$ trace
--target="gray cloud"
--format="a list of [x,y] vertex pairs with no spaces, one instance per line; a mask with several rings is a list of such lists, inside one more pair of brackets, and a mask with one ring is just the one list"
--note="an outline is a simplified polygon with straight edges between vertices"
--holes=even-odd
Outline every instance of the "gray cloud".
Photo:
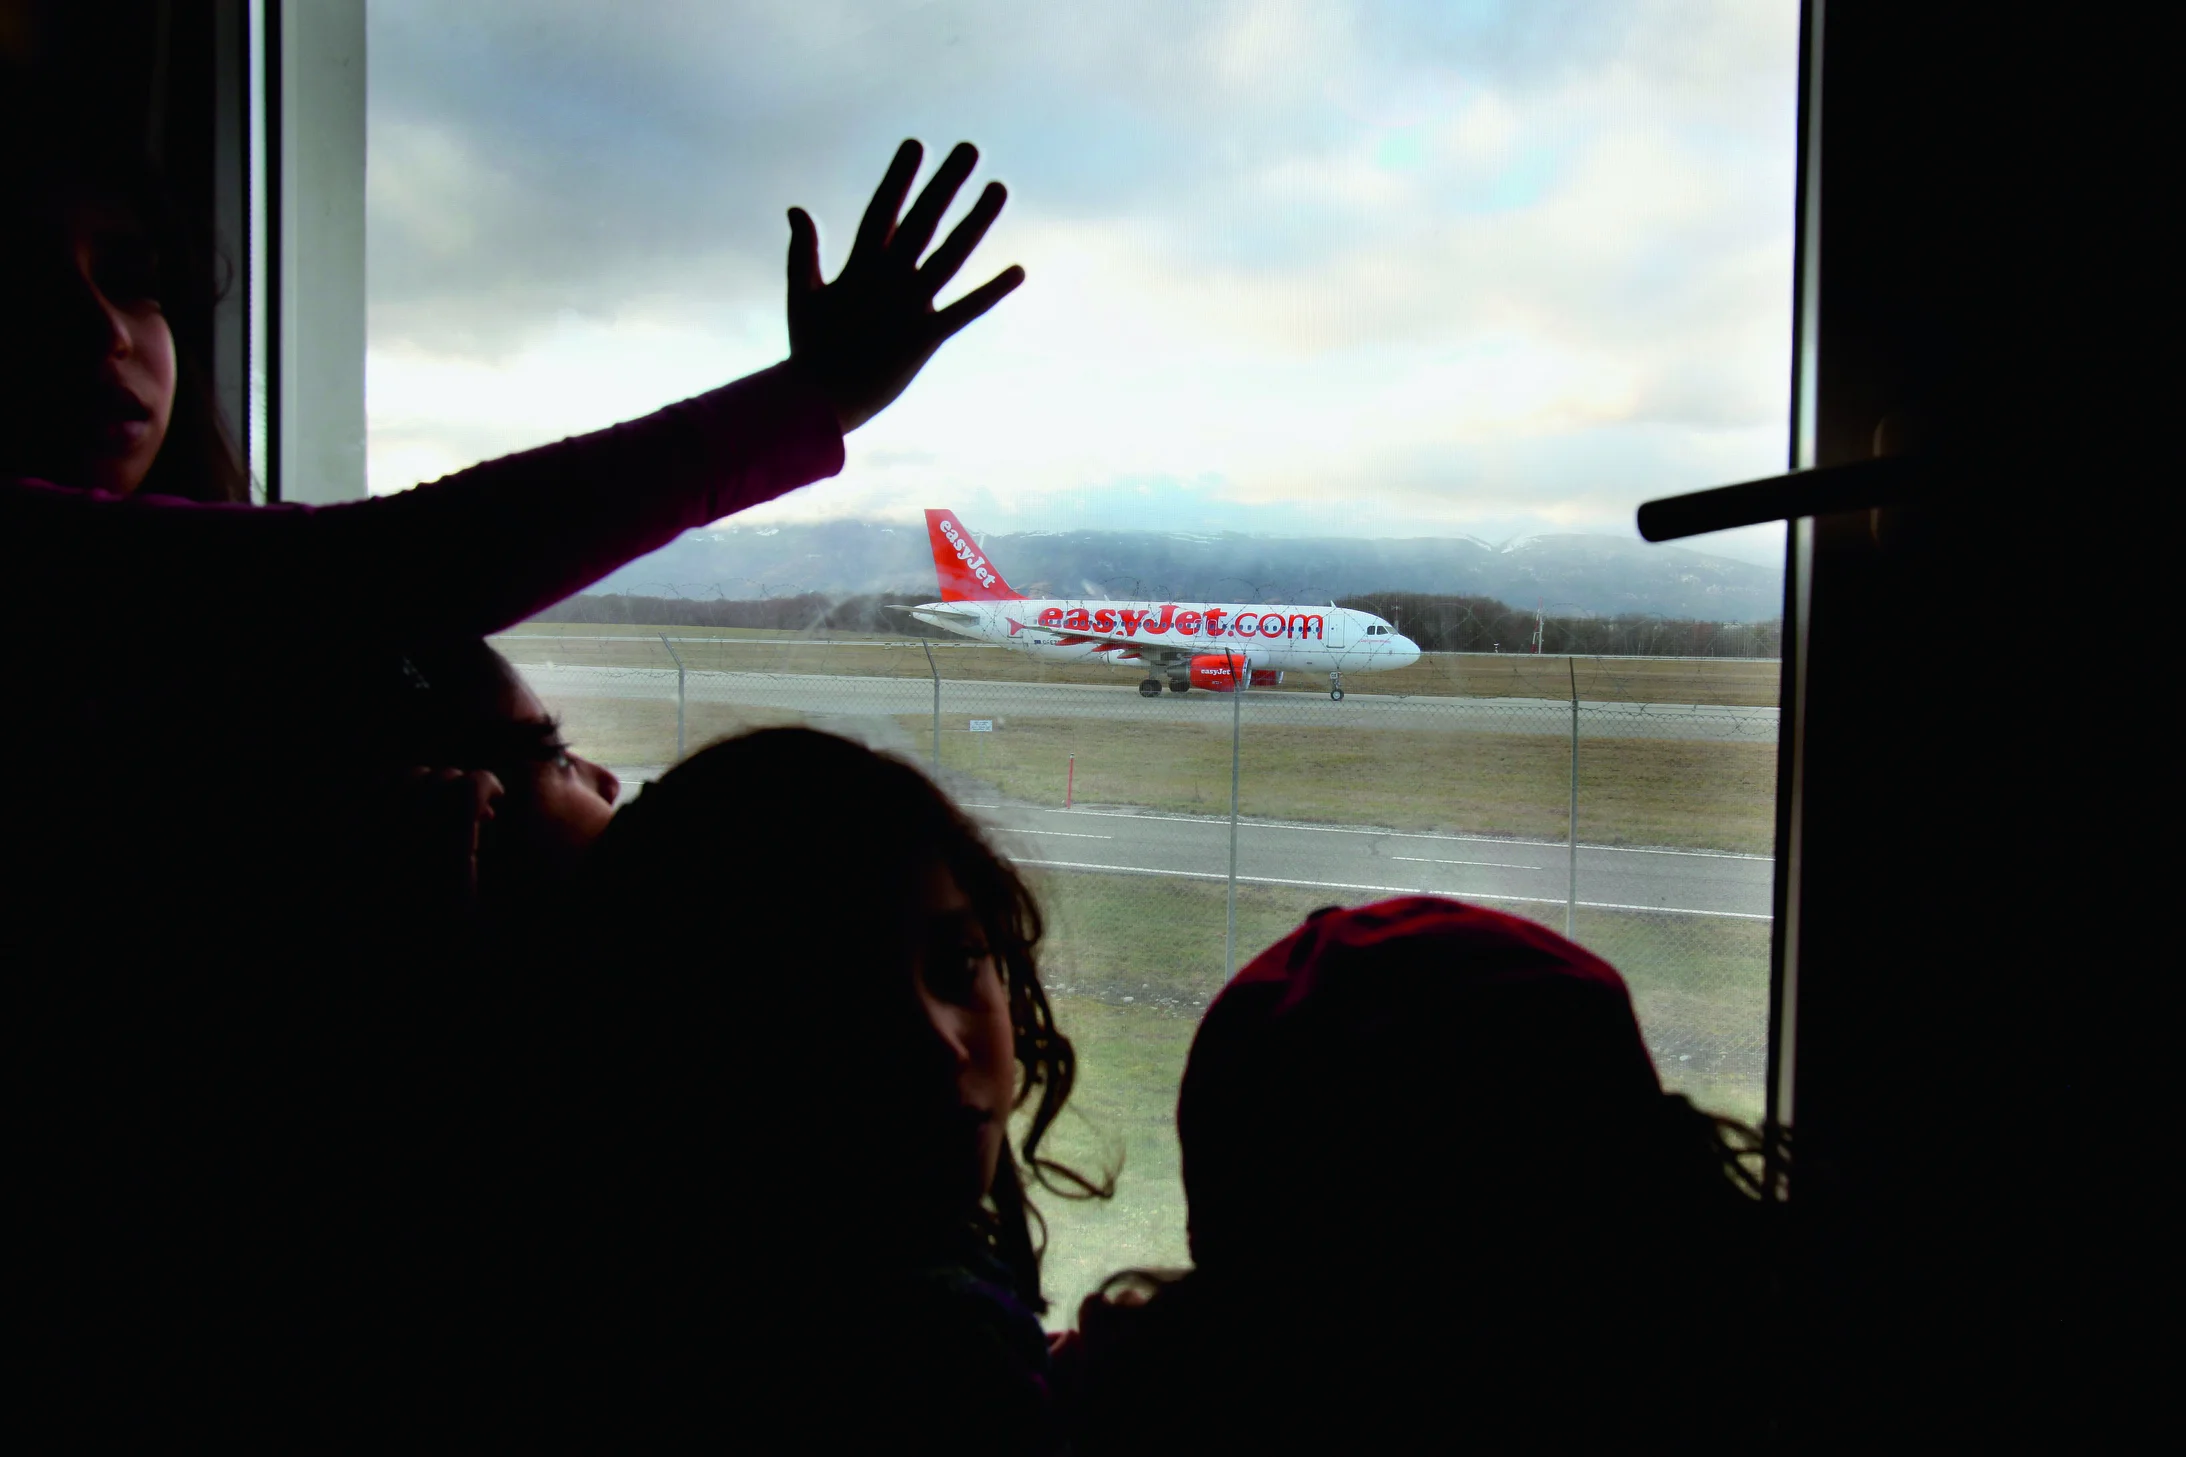
[[[1028,253],[1034,285],[1008,312],[1047,308],[1036,252],[1064,237],[1155,306],[1123,324],[1096,316],[1113,298],[1051,310],[1049,334],[989,356],[959,345],[954,358],[1027,368],[1026,347],[1068,353],[1078,330],[1142,357],[1194,332],[1230,351],[1191,379],[1209,413],[1248,429],[1392,371],[1453,369],[1452,356],[1477,346],[1568,377],[1519,439],[1420,424],[1415,439],[1359,438],[1357,474],[1320,503],[1213,455],[1117,467],[1219,477],[1208,508],[1319,524],[1342,502],[1374,495],[1402,514],[1461,497],[1487,521],[1573,529],[1623,519],[1638,496],[1773,469],[1786,392],[1793,42],[1792,0],[1425,0],[1412,4],[1189,0],[714,3],[710,0],[373,0],[370,25],[369,291],[373,350],[495,363],[514,358],[571,319],[698,325],[778,316],[787,205],[814,211],[832,268],[897,140],[977,141],[1014,200],[966,282]],[[968,478],[951,436],[905,430],[862,463],[900,495],[964,478],[963,497],[1039,513],[1031,480],[1056,461],[993,456]],[[461,458],[518,443],[511,429],[427,415],[375,422],[374,446]],[[1127,394],[1076,402],[1111,435]],[[1223,372],[1249,359],[1252,382]]]
[[[1164,246],[1199,264],[1262,271],[1315,264],[1353,243],[1358,217],[1338,199],[1269,199],[1254,180],[1285,163],[1324,155],[1365,125],[1419,123],[1482,91],[1522,98],[1617,65],[1661,73],[1666,91],[1721,104],[1708,67],[1727,29],[1715,7],[1692,7],[1708,25],[1627,3],[1284,5],[1148,0],[1038,7],[1002,0],[915,5],[650,3],[603,6],[586,0],[377,0],[370,8],[370,292],[375,339],[486,351],[505,348],[558,313],[610,314],[633,296],[748,297],[775,289],[789,203],[812,207],[836,244],[846,238],[896,139],[918,134],[937,152],[962,136],[980,141],[1028,220],[1145,218]],[[1481,196],[1448,196],[1415,215],[1420,224],[1480,202]],[[1683,42],[1643,51],[1638,42],[1672,32]]]

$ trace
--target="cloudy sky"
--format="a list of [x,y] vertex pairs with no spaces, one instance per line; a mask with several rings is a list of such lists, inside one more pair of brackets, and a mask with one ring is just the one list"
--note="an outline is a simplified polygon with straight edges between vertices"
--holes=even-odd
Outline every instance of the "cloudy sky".
[[[864,0],[371,0],[369,7],[370,472],[374,490],[394,490],[484,457],[637,414],[783,357],[784,209],[801,203],[819,218],[830,273],[897,141],[977,142],[986,176],[1008,183],[1012,202],[956,287],[1020,262],[1028,284],[939,355],[902,401],[852,438],[843,475],[764,509],[764,520],[859,516],[914,520],[924,505],[950,505],[984,531],[1114,526],[1368,536],[1630,531],[1633,506],[1651,496],[1777,472],[1786,451],[1797,0],[1436,0],[1432,3]],[[1693,543],[1731,555],[1780,560],[1780,530],[1769,527]]]

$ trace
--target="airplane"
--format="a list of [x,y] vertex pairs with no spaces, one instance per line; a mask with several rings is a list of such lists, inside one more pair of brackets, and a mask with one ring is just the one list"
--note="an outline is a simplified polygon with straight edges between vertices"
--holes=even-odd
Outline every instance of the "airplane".
[[1169,692],[1181,694],[1196,686],[1213,692],[1278,685],[1286,671],[1328,672],[1330,699],[1344,699],[1343,674],[1404,668],[1418,661],[1420,648],[1384,619],[1364,611],[1317,606],[1025,598],[1010,586],[950,510],[928,508],[926,515],[942,601],[892,609],[962,637],[1057,661],[1095,661],[1143,666],[1142,697],[1160,697],[1165,676]]

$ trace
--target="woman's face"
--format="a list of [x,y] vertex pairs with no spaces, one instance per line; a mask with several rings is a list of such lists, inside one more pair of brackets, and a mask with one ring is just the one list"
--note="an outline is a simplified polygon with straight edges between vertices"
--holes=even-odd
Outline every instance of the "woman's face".
[[926,1031],[953,1081],[953,1100],[939,1100],[938,1114],[947,1121],[941,1156],[950,1164],[949,1182],[974,1203],[990,1189],[1007,1135],[1007,1124],[1016,1092],[1017,1071],[1009,992],[1002,967],[968,898],[947,868],[936,866],[927,871],[916,908],[923,924],[914,944],[912,977]]
[[[607,828],[621,787],[614,773],[567,750],[556,735],[542,737],[540,755],[532,762],[504,771],[505,811],[497,811],[497,838],[519,833],[525,841],[520,852],[533,869],[557,878],[572,872],[586,848]],[[519,683],[512,689],[511,716],[517,722],[551,726],[553,718],[534,694]]]
[[175,401],[177,370],[174,340],[158,297],[158,263],[140,226],[117,204],[81,201],[63,210],[26,294],[16,302],[14,335],[4,367],[6,399],[0,402],[0,467],[54,480],[58,484],[128,495],[144,482],[165,440]]

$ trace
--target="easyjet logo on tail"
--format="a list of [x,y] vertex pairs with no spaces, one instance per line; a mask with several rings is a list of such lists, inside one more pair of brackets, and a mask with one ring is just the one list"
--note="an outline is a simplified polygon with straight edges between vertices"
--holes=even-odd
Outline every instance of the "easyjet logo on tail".
[[1045,628],[1106,634],[1119,632],[1128,637],[1165,634],[1173,630],[1182,637],[1220,636],[1298,639],[1325,639],[1325,614],[1240,611],[1232,615],[1227,609],[1181,610],[1172,602],[1152,610],[1047,608],[1040,614],[1039,624]]
[[1021,594],[1011,588],[949,512],[930,508],[926,513],[942,601],[1021,600]]

